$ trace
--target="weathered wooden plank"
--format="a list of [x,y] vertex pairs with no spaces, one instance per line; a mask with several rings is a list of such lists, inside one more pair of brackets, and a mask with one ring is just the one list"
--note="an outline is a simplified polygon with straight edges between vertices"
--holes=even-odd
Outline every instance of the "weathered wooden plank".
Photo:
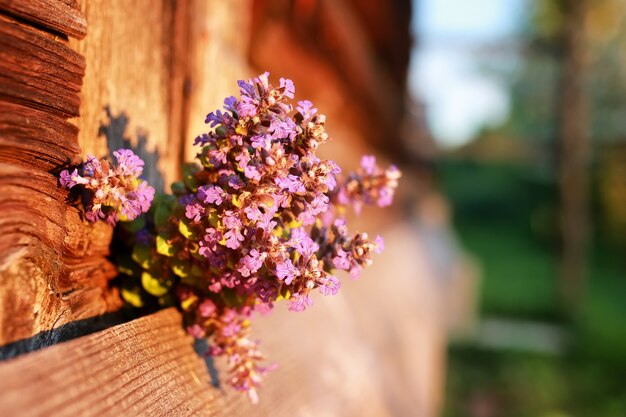
[[77,0],[0,0],[0,11],[6,13],[56,32],[81,39],[84,38],[87,32],[87,23],[85,18],[78,6]]
[[62,43],[50,38],[34,28],[30,28],[8,17],[0,15],[0,100],[24,105],[66,117],[78,116],[80,101],[79,94],[85,67],[85,61],[80,55]]
[[60,117],[16,104],[0,101],[0,163],[6,163],[17,164],[46,171],[54,170],[65,165],[79,162],[78,156],[80,152],[76,139],[78,134],[78,128]]
[[203,360],[194,352],[192,339],[183,332],[180,315],[174,310],[168,310],[144,318],[6,362],[0,368],[0,416],[160,416],[215,415],[218,403],[215,399],[224,395],[210,386],[210,378]]
[[[103,156],[109,153],[105,137],[99,134],[103,125],[107,124],[104,107],[109,107],[113,117],[118,118],[124,112],[128,123],[125,135],[134,147],[138,145],[138,137],[146,138],[146,146],[141,153],[150,154],[158,161],[158,168],[163,177],[162,181],[168,185],[178,177],[182,147],[182,129],[180,125],[181,104],[184,85],[184,69],[179,66],[180,54],[184,52],[186,24],[177,19],[177,14],[186,2],[139,0],[131,4],[122,0],[93,0],[80,2],[91,29],[88,37],[80,41],[70,40],[70,46],[85,57],[88,64],[84,81],[80,111],[82,117],[76,121],[80,130],[79,143],[85,153]],[[113,146],[121,146],[124,138],[116,136]],[[183,50],[174,50],[175,45]],[[172,116],[175,111],[177,118]]]
[[115,269],[106,259],[112,229],[104,225],[90,225],[81,219],[80,211],[66,203],[67,193],[58,187],[56,177],[48,173],[30,168],[0,163],[0,345],[27,338],[43,330],[51,330],[71,321],[90,317],[116,310],[121,304],[117,292],[108,288],[108,282],[115,274]]
[[[246,79],[252,75],[248,61],[248,51],[251,32],[252,6],[253,0],[193,0],[189,2],[190,13],[189,26],[191,33],[191,41],[189,45],[188,74],[189,80],[188,109],[185,115],[184,158],[189,161],[194,159],[198,151],[193,145],[194,138],[202,133],[206,132],[208,127],[204,122],[207,113],[223,107],[223,99],[236,93],[236,79]],[[231,22],[238,22],[234,26]]]

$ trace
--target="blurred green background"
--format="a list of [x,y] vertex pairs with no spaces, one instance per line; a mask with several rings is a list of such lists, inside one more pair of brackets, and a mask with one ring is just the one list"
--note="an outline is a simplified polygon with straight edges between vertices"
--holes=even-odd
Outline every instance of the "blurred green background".
[[[442,151],[436,163],[437,183],[452,205],[454,226],[462,247],[478,261],[481,271],[478,330],[451,343],[449,352],[444,416],[535,416],[554,417],[577,416],[626,416],[626,182],[626,0],[467,0],[423,0],[418,3],[416,30],[420,43],[412,83],[425,102],[429,122]],[[573,228],[583,228],[582,256],[564,260],[563,249],[570,243],[561,220],[578,205],[585,207]],[[572,165],[580,184],[559,181],[564,164],[575,163],[563,151],[571,145],[583,153],[584,164]],[[564,186],[581,196],[573,207],[563,203]],[[581,273],[579,277],[562,276],[564,261]],[[568,132],[583,138],[585,143],[568,143]],[[570,277],[574,295],[565,293]],[[574,128],[563,127],[574,117]]]

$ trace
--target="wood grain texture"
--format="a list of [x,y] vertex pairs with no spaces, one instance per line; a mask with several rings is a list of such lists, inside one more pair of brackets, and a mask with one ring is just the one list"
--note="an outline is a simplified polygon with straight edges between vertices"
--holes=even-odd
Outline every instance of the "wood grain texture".
[[117,309],[121,304],[117,292],[108,289],[108,280],[116,274],[115,269],[106,259],[112,229],[104,225],[89,226],[82,218],[79,210],[66,203],[67,193],[58,187],[56,177],[48,173],[16,165],[0,164],[0,344],[5,344],[29,337],[42,331],[57,328],[71,321],[95,316]]
[[76,0],[0,0],[0,11],[55,32],[81,39],[87,34],[87,23],[85,18],[79,8]]
[[38,169],[44,171],[51,171],[63,166],[80,162],[79,157],[80,149],[76,140],[78,132],[77,127],[60,117],[37,110],[16,104],[0,101],[0,162],[15,164]]
[[[77,142],[78,129],[66,119],[78,115],[80,99],[79,95],[85,68],[84,58],[67,46],[65,40],[28,24],[23,16],[13,13],[19,20],[0,12],[0,346],[29,339],[36,334],[58,330],[55,334],[21,346],[26,349],[36,349],[63,338],[68,330],[64,324],[117,310],[121,304],[117,291],[108,288],[108,282],[115,274],[115,268],[106,259],[112,231],[110,227],[89,224],[82,218],[79,209],[68,204],[66,191],[60,189],[55,175],[63,168],[80,161],[80,149]],[[5,13],[9,6],[29,7],[36,3],[45,6],[46,2],[3,3],[1,9]],[[69,0],[63,4],[74,9],[77,5]],[[52,16],[41,10],[41,16]]]
[[237,90],[236,80],[249,78],[252,74],[249,68],[248,59],[249,38],[251,34],[252,0],[193,0],[189,2],[190,15],[189,27],[191,32],[190,37],[188,65],[189,94],[187,101],[188,110],[185,115],[184,158],[189,161],[194,159],[198,149],[192,145],[194,138],[209,130],[204,121],[208,113],[222,107],[224,98],[232,96]]
[[[184,70],[180,66],[184,55],[186,26],[184,12],[185,2],[141,0],[131,3],[121,0],[94,0],[81,2],[81,6],[89,23],[89,35],[82,41],[70,40],[70,46],[83,55],[88,63],[82,91],[81,116],[76,122],[80,130],[79,143],[84,153],[100,156],[108,155],[109,151],[105,137],[98,134],[106,120],[104,108],[109,107],[112,115],[117,118],[123,113],[129,118],[126,134],[132,146],[138,146],[138,137],[146,138],[145,152],[157,155],[159,169],[167,186],[178,177],[182,149],[181,104],[184,87]],[[117,143],[122,143],[122,138],[117,138]]]
[[194,352],[192,339],[184,333],[180,317],[175,310],[167,310],[159,313],[7,362],[0,369],[0,415],[7,416],[168,416],[215,415],[220,402],[215,400],[223,395],[210,386],[210,378],[203,360]]
[[61,42],[55,40],[38,30],[22,24],[8,17],[0,15],[0,100],[24,105],[65,117],[77,116],[80,103],[79,94],[85,67],[85,61],[81,56]]

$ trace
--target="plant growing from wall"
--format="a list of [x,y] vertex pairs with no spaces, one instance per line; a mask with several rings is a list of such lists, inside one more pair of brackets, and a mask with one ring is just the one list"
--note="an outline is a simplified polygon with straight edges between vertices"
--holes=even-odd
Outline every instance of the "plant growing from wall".
[[390,205],[401,174],[396,167],[381,169],[373,156],[364,156],[358,171],[340,177],[340,168],[332,161],[319,159],[315,154],[317,147],[330,140],[325,129],[325,117],[308,101],[300,101],[293,107],[295,88],[290,80],[281,78],[278,87],[269,84],[269,74],[265,73],[252,80],[238,82],[240,97],[229,97],[224,100],[224,109],[209,113],[205,121],[212,129],[196,138],[199,151],[196,162],[183,166],[182,181],[172,185],[173,194],[154,196],[154,189],[139,178],[144,163],[128,149],[115,152],[117,166],[90,156],[79,168],[61,173],[61,186],[81,191],[88,221],[103,220],[112,225],[121,220],[118,235],[128,249],[117,255],[119,271],[123,275],[121,295],[131,306],[142,307],[148,304],[175,305],[182,311],[187,332],[197,338],[208,338],[210,355],[226,357],[229,367],[229,384],[238,390],[246,392],[255,403],[258,399],[256,390],[270,366],[261,365],[263,357],[250,335],[250,319],[255,313],[271,311],[277,301],[285,300],[292,311],[301,312],[313,303],[311,296],[316,290],[323,295],[336,295],[341,284],[335,273],[339,270],[347,271],[354,279],[371,261],[371,255],[384,249],[381,237],[370,239],[366,233],[351,234],[342,215],[350,205],[358,211],[365,203],[383,207]]

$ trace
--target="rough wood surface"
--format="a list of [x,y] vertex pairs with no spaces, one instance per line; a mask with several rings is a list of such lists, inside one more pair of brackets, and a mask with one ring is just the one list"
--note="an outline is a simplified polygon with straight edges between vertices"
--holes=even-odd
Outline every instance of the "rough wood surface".
[[77,0],[0,0],[0,11],[17,17],[28,22],[32,23],[53,31],[78,38],[82,38],[86,35],[87,23],[84,16],[78,6]]
[[[44,346],[66,338],[77,331],[77,326],[64,326],[69,323],[103,314],[118,309],[121,304],[117,292],[108,288],[108,282],[116,270],[106,259],[112,228],[103,225],[93,226],[83,220],[78,209],[68,204],[66,191],[59,189],[56,175],[61,169],[80,160],[77,138],[78,129],[65,119],[79,114],[79,96],[85,65],[84,58],[66,45],[66,40],[44,31],[64,22],[55,15],[65,13],[69,18],[80,15],[74,2],[64,1],[21,2],[0,1],[0,332],[1,358]],[[42,21],[48,18],[52,21],[48,26]],[[32,340],[34,334],[43,336]]]
[[167,310],[157,314],[128,323],[7,362],[0,367],[0,415],[9,416],[168,416],[215,415],[218,403],[214,400],[222,394],[210,386],[210,378],[203,360],[194,352],[192,338],[184,334],[179,314],[174,310]]
[[[127,121],[126,131],[108,137],[111,148],[118,148],[129,142],[144,157],[155,161],[166,187],[178,177],[182,148],[182,97],[184,93],[184,60],[186,36],[185,12],[186,2],[141,0],[130,3],[122,0],[94,0],[80,2],[89,24],[89,35],[81,41],[70,40],[70,46],[85,58],[88,63],[84,80],[80,110],[81,117],[76,121],[80,130],[79,143],[85,153],[105,157],[109,152],[107,138],[101,135],[102,127],[108,123],[104,108],[108,107],[113,117],[118,119],[124,115]],[[145,138],[145,145],[139,146],[140,138]]]
[[5,344],[30,337],[42,331],[57,328],[69,322],[102,314],[117,309],[121,304],[116,292],[108,289],[108,281],[115,273],[115,268],[105,259],[112,228],[103,225],[89,226],[81,218],[78,209],[66,204],[67,193],[58,188],[56,177],[48,173],[16,165],[0,164],[0,344]]
[[85,61],[81,56],[61,42],[55,40],[38,30],[27,26],[0,14],[0,100],[21,104],[65,117],[77,116],[80,103],[79,94],[85,67]]

